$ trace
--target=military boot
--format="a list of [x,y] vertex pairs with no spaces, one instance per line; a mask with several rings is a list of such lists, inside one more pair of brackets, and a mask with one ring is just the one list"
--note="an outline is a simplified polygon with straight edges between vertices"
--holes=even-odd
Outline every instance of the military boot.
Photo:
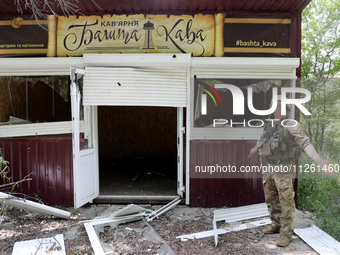
[[280,235],[276,242],[276,246],[283,247],[289,246],[288,245],[290,242],[292,238],[290,238],[292,237],[284,234],[280,234]]
[[270,226],[263,228],[262,232],[265,234],[270,234],[279,233],[280,231],[280,226],[274,225],[270,225]]

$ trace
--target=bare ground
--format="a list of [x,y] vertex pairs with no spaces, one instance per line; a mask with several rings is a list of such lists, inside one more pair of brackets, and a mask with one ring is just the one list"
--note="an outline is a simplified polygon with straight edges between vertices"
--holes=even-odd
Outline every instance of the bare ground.
[[[113,229],[107,225],[99,235],[102,242],[113,246],[112,254],[175,254],[180,255],[205,254],[318,254],[295,235],[290,245],[285,248],[279,248],[274,245],[279,234],[269,235],[263,235],[261,229],[257,228],[225,234],[219,236],[219,244],[215,248],[213,237],[191,240],[184,242],[176,238],[178,236],[212,229],[213,209],[195,208],[179,205],[151,222],[151,226],[144,221],[137,221],[120,225]],[[78,254],[94,254],[83,223],[77,221],[67,220],[30,213],[26,211],[13,208],[9,208],[5,215],[1,217],[0,232],[0,254],[11,254],[15,242],[54,236],[58,234],[63,234],[67,253],[71,255]],[[103,212],[114,212],[125,205],[97,206],[82,208],[78,211],[87,218],[91,219]],[[296,227],[308,227],[314,223],[309,214],[297,211]],[[218,227],[223,227],[226,225],[221,223]],[[160,207],[155,205],[153,209]]]

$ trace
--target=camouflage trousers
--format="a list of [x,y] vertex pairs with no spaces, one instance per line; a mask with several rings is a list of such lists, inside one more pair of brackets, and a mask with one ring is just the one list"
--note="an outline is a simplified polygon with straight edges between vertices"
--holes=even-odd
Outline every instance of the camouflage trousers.
[[274,227],[280,227],[280,234],[287,235],[285,236],[291,237],[293,233],[294,229],[295,213],[294,188],[293,184],[295,179],[289,178],[269,178],[263,180],[265,200],[269,208],[270,218]]

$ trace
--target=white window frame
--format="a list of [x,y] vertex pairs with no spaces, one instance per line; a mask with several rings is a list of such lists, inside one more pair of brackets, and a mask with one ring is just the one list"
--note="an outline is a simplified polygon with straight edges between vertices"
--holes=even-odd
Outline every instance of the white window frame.
[[[192,58],[192,73],[191,88],[193,88],[195,78],[200,79],[280,79],[291,80],[291,86],[296,87],[296,69],[300,64],[300,58],[238,58],[234,57],[228,58],[219,58],[211,57],[209,58]],[[194,111],[190,111],[190,130],[191,128],[190,140],[257,140],[263,131],[263,128],[232,128],[228,129],[224,128],[202,128],[194,127],[193,118],[194,120]],[[190,89],[190,107],[193,109],[194,103],[194,90]],[[295,111],[292,108],[292,113]]]
[[[69,76],[70,72],[70,66],[83,67],[83,62],[82,58],[44,58],[0,58],[0,76]],[[11,137],[17,137],[41,135],[66,134],[72,133],[72,120],[69,121],[25,124],[5,125],[0,126],[0,138]],[[83,133],[84,130],[84,121],[81,121],[80,128]]]

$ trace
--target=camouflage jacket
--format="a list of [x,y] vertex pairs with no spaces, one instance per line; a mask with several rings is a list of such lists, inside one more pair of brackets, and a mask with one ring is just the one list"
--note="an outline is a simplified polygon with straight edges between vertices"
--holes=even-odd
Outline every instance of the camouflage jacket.
[[299,122],[292,120],[287,119],[284,122],[284,126],[280,123],[277,124],[276,127],[272,127],[272,122],[264,128],[264,131],[257,143],[258,152],[260,156],[265,158],[269,161],[279,161],[291,159],[291,160],[298,159],[300,153],[306,146],[310,144],[310,140],[303,131]]

